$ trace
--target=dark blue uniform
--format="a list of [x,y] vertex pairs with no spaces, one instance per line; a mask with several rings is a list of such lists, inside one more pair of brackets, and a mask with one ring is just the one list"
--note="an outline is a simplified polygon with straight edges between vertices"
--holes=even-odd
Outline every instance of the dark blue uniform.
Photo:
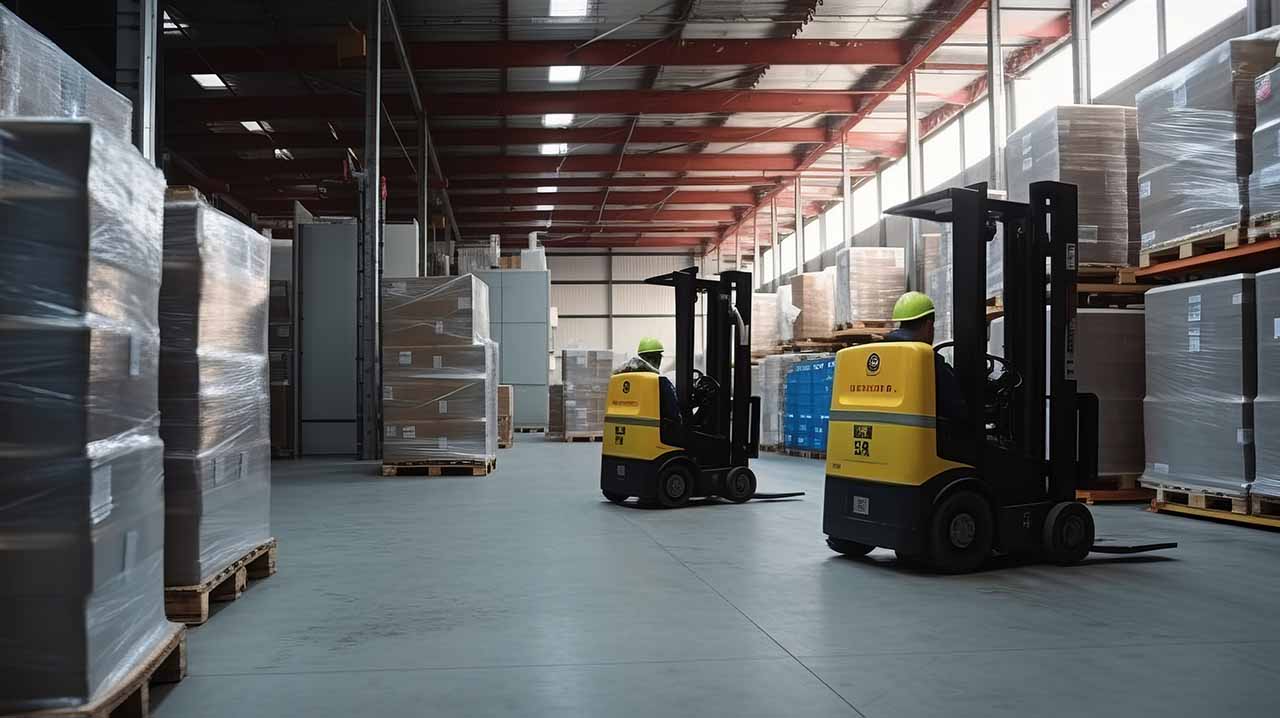
[[[660,408],[661,418],[677,422],[681,421],[678,398],[673,384],[667,377],[659,375],[660,395]],[[651,365],[638,357],[633,357],[614,373],[639,372],[648,372],[657,373]]]
[[[964,421],[967,417],[965,401],[953,368],[935,351],[936,416],[951,421]],[[899,329],[892,332],[884,338],[886,342],[907,342],[918,341]]]

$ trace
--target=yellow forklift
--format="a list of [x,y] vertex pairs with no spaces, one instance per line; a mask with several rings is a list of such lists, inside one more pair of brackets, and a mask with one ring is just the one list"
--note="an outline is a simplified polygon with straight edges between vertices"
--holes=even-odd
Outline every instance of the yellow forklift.
[[[679,415],[662,416],[660,378],[656,372],[636,371],[614,374],[608,389],[599,484],[606,499],[620,505],[635,496],[639,505],[672,508],[686,506],[693,497],[719,497],[739,504],[753,499],[777,499],[798,496],[804,493],[760,494],[748,461],[758,456],[760,399],[751,395],[750,352],[752,285],[750,272],[725,271],[715,279],[698,278],[696,266],[644,280],[648,284],[673,288],[675,295],[676,352],[675,387]],[[699,300],[705,301],[705,372],[693,368],[695,315]]]
[[[891,208],[886,213],[951,225],[954,340],[934,346],[917,342],[885,342],[844,349],[837,354],[828,436],[823,525],[830,549],[858,557],[877,547],[894,549],[900,558],[952,574],[975,570],[993,554],[1032,554],[1063,565],[1078,562],[1091,552],[1133,553],[1177,546],[1172,543],[1120,545],[1096,539],[1090,509],[1075,500],[1076,482],[1097,475],[1097,398],[1076,393],[1075,350],[1077,247],[1077,193],[1075,185],[1052,182],[1031,183],[1028,204],[989,198],[985,184],[939,191]],[[1003,230],[1003,279],[1006,355],[1002,358],[986,354],[986,243],[996,238],[998,224]],[[941,417],[936,409],[935,353],[949,348],[964,404],[963,416]],[[1049,306],[1048,332],[1043,312]]]

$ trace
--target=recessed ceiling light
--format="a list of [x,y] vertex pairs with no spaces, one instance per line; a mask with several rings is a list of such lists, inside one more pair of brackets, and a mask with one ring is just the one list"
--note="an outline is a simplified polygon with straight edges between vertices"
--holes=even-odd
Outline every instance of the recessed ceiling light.
[[555,193],[558,191],[558,187],[554,186],[537,186],[537,193]]
[[242,121],[241,124],[248,132],[265,132],[267,130],[263,123],[256,121]]
[[568,150],[568,146],[567,143],[545,143],[540,145],[540,154],[545,155],[558,155],[567,154]]
[[582,66],[550,66],[548,72],[548,80],[552,83],[576,83],[582,78]]
[[550,113],[543,115],[542,121],[543,127],[568,127],[574,122],[575,115],[571,113]]
[[218,74],[191,74],[192,79],[204,89],[226,89],[226,84]]
[[281,148],[274,149],[274,155],[276,159],[293,160],[294,156],[289,149]]
[[541,204],[536,206],[536,211],[542,212],[545,211],[553,211],[556,206],[552,205]]
[[550,0],[549,15],[553,17],[578,17],[587,15],[590,2],[590,0]]

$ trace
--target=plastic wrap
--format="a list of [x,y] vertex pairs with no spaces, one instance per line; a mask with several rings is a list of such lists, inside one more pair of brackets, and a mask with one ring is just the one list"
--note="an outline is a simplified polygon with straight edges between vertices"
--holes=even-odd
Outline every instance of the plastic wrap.
[[1280,498],[1280,268],[1256,274],[1257,354],[1257,394],[1254,404],[1254,415],[1256,462],[1256,475],[1252,492],[1274,498]]
[[776,294],[777,300],[777,331],[779,342],[783,343],[792,341],[794,337],[794,324],[801,310],[792,303],[792,289],[790,283],[785,283],[778,287]]
[[270,537],[270,381],[267,332],[270,289],[270,240],[208,204],[190,188],[170,188],[164,206],[164,272],[159,311],[161,342],[160,383],[161,435],[165,442],[166,522],[166,583],[171,586],[198,585]]
[[1010,200],[1028,202],[1030,184],[1039,181],[1058,181],[1076,185],[1078,190],[1078,256],[1081,263],[1128,265],[1136,263],[1139,237],[1137,188],[1138,160],[1136,110],[1130,107],[1095,105],[1063,105],[1051,109],[1009,136],[1005,158]]
[[384,462],[487,461],[496,457],[498,424],[498,345],[489,339],[488,286],[471,274],[458,277],[433,277],[382,281],[383,339],[383,404]]
[[952,283],[953,279],[951,255],[951,224],[939,225],[938,234],[924,234],[925,293],[933,300],[935,307],[935,342],[942,342],[953,338],[953,313],[954,301]]
[[1255,127],[1255,77],[1275,65],[1275,52],[1280,28],[1271,28],[1252,35],[1229,40],[1138,93],[1136,100],[1141,174],[1138,179],[1142,250],[1149,250],[1177,244],[1190,236],[1240,222],[1248,216],[1248,177],[1252,170],[1252,137]]
[[290,282],[286,280],[271,280],[269,289],[268,334],[268,348],[272,351],[285,352],[293,349],[293,313],[291,307]]
[[158,298],[161,281],[163,176],[130,145],[81,121],[0,121],[0,245],[5,256],[0,266],[0,395],[0,658],[0,713],[82,705],[124,678],[173,634],[163,608],[164,478],[156,393],[159,359]]
[[778,301],[776,293],[758,293],[752,293],[751,338],[751,349],[753,353],[765,353],[776,350],[779,342],[778,329]]
[[1252,172],[1249,185],[1249,212],[1255,217],[1280,213],[1280,70],[1273,69],[1255,78],[1254,88],[1256,125],[1252,138]]
[[836,254],[834,298],[834,325],[838,327],[864,321],[887,321],[891,319],[894,304],[905,290],[905,253],[902,248],[888,247],[855,247],[839,249]]
[[508,384],[498,384],[497,412],[498,442],[500,447],[513,445],[513,386]]
[[499,266],[499,253],[496,245],[486,245],[480,246],[457,246],[457,275],[463,276],[476,271],[486,271]]
[[548,271],[545,249],[540,247],[530,249],[528,248],[521,250],[519,262],[514,268],[518,269]]
[[606,350],[563,349],[561,353],[563,414],[564,432],[567,437],[602,435],[609,382],[612,374],[613,352]]
[[783,409],[783,445],[787,448],[805,451],[826,452],[827,437],[835,363],[834,356],[830,354],[806,356],[786,370]]
[[783,429],[784,407],[787,371],[792,364],[803,360],[808,357],[796,354],[778,354],[764,357],[760,364],[760,387],[758,395],[761,399],[761,414],[760,445],[766,447],[777,447],[783,444]]
[[[1145,369],[1144,312],[1132,310],[1083,308],[1077,315],[1075,367],[1079,392],[1095,394],[1099,400],[1099,428],[1098,471],[1101,476],[1137,475],[1144,471],[1143,392]],[[990,323],[988,353],[1004,357],[1004,317],[998,317]],[[1046,423],[1046,458],[1048,443],[1048,427]],[[1050,355],[1046,352],[1046,373]],[[1046,329],[1049,320],[1046,306]]]
[[812,272],[799,274],[791,278],[791,295],[792,303],[801,310],[792,327],[792,333],[795,339],[809,339],[829,336],[835,324],[834,313],[834,267],[831,271]]
[[1253,275],[1246,274],[1154,288],[1146,292],[1146,393],[1144,411],[1146,465],[1143,483],[1206,490],[1243,497],[1254,476],[1253,403],[1256,392],[1256,344],[1255,285]]
[[61,118],[92,120],[97,129],[124,143],[132,143],[132,103],[71,58],[55,44],[4,7],[0,6],[0,117]]

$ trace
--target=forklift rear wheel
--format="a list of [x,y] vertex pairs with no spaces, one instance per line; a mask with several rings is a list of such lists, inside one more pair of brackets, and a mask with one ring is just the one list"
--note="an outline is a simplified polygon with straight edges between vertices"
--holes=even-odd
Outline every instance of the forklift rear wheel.
[[838,553],[852,557],[859,557],[864,556],[875,548],[872,546],[852,541],[828,536],[827,541],[829,548]]
[[941,572],[957,574],[974,571],[990,556],[993,543],[993,514],[986,499],[975,491],[961,490],[949,496],[936,507],[931,518],[928,540],[929,554],[933,568]]
[[629,496],[612,492],[606,490],[602,490],[604,497],[609,501],[615,504],[621,504],[628,500]]
[[667,508],[674,508],[684,506],[692,496],[693,484],[692,478],[688,470],[682,466],[677,465],[664,468],[658,475],[657,499],[660,504]]
[[742,503],[751,499],[755,494],[757,486],[757,481],[753,472],[748,467],[735,467],[729,471],[726,477],[724,491],[721,497],[736,503]]
[[1078,563],[1088,555],[1094,542],[1094,524],[1091,513],[1085,505],[1074,501],[1058,503],[1051,508],[1044,522],[1044,550],[1046,558],[1051,562],[1063,565]]

